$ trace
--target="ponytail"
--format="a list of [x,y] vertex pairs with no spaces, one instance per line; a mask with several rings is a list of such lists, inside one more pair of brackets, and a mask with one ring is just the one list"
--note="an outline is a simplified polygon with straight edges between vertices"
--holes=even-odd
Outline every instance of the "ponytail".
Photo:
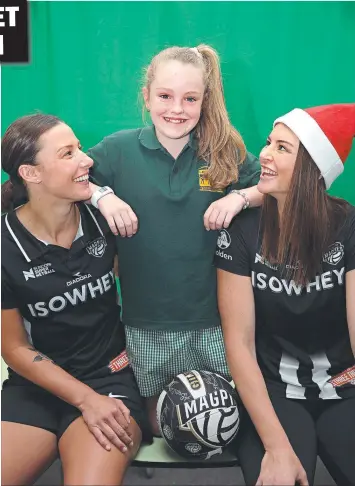
[[22,181],[16,181],[14,184],[10,179],[1,185],[1,212],[4,213],[12,210],[28,201],[27,191],[25,186],[23,185]]
[[196,128],[196,132],[199,140],[199,147],[198,156],[202,159],[208,161],[208,176],[212,188],[217,189],[221,189],[238,180],[238,166],[244,161],[246,154],[246,149],[242,138],[238,131],[231,125],[227,111],[225,102],[222,78],[219,59],[217,52],[209,46],[202,44],[197,47],[198,52],[202,57],[205,65],[206,87],[202,107],[200,120]]

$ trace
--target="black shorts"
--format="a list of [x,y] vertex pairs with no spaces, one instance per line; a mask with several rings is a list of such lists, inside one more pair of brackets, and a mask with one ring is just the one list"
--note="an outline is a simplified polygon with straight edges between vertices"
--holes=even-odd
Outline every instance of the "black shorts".
[[[1,410],[1,420],[33,426],[49,431],[55,434],[58,440],[73,421],[81,415],[80,410],[38,386],[26,380],[14,380],[10,378],[3,383]],[[131,368],[127,367],[118,373],[98,378],[82,379],[80,380],[101,395],[120,395],[119,399],[123,402],[142,431],[143,441],[151,442],[151,434],[144,399],[141,397]]]

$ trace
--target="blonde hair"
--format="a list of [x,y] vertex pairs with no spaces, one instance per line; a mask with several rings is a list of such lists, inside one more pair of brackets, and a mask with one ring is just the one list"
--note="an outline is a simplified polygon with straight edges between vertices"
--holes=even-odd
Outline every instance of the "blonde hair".
[[191,64],[202,69],[205,88],[200,119],[196,127],[196,134],[198,141],[198,158],[206,161],[208,168],[208,176],[212,189],[221,189],[238,180],[238,166],[244,161],[246,154],[246,149],[241,136],[235,128],[231,125],[225,103],[219,57],[216,51],[208,45],[201,44],[195,48],[179,47],[174,46],[163,50],[156,55],[145,70],[144,79],[144,85],[149,92],[151,84],[154,79],[157,67],[163,62],[175,60],[185,64]]

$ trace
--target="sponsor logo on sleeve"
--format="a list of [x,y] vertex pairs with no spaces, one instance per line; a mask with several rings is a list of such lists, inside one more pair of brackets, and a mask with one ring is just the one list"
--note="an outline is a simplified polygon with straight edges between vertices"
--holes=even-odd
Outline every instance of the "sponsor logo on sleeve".
[[227,230],[223,229],[224,230],[221,230],[217,240],[217,244],[220,249],[226,249],[230,246],[231,242],[231,238]]
[[217,241],[217,245],[219,249],[216,250],[216,255],[224,259],[229,260],[233,260],[233,257],[229,254],[225,253],[223,250],[227,249],[230,245],[231,243],[231,239],[230,235],[227,230],[224,229],[220,231]]
[[108,367],[111,371],[113,373],[118,372],[125,368],[129,365],[129,361],[126,350],[122,352],[115,358],[109,363]]

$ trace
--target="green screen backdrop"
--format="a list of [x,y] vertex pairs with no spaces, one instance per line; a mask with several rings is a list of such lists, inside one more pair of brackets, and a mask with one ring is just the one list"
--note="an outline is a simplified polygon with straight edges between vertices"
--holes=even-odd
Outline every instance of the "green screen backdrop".
[[[330,103],[355,101],[355,2],[114,2],[94,1],[66,2],[30,2],[31,60],[30,65],[2,66],[2,133],[16,117],[38,111],[55,114],[71,125],[86,149],[114,131],[142,126],[139,96],[143,68],[159,50],[172,45],[195,46],[201,43],[211,44],[220,54],[228,109],[233,123],[243,136],[249,150],[258,155],[276,117],[295,107],[306,107]],[[331,192],[355,204],[355,152],[354,148],[342,175],[332,186]]]

